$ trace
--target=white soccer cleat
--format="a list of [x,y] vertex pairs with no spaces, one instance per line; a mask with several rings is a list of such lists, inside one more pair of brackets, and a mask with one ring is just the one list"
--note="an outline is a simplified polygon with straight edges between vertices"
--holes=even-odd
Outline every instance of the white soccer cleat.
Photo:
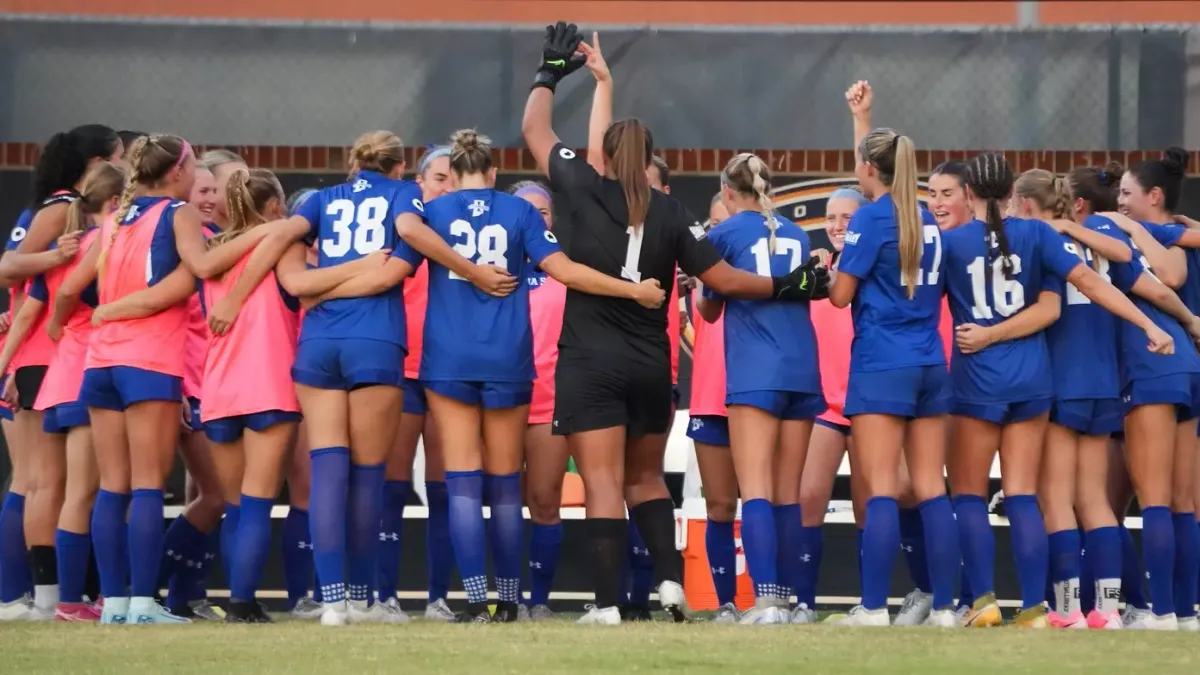
[[814,624],[818,622],[816,612],[805,603],[800,603],[792,612],[788,622],[791,624]]
[[735,624],[739,622],[741,615],[734,603],[727,603],[719,607],[711,622],[718,624]]
[[932,594],[925,593],[919,590],[912,590],[905,598],[900,610],[893,622],[895,626],[918,626],[924,624],[932,612],[933,600]]
[[786,611],[777,606],[770,606],[768,607],[755,607],[743,613],[738,623],[740,625],[779,625],[787,623],[786,617],[787,615]]
[[1191,617],[1177,618],[1177,622],[1178,630],[1182,632],[1200,632],[1200,621],[1194,616]]
[[31,616],[33,609],[33,601],[31,595],[27,594],[10,602],[4,603],[0,603],[0,622],[11,621],[24,621],[31,620]]
[[346,626],[349,622],[349,611],[346,601],[330,603],[324,603],[323,610],[320,620],[321,626]]
[[[940,628],[961,628],[962,624],[956,612],[951,609],[931,611],[922,625]],[[897,619],[895,625],[901,625]]]
[[424,619],[428,621],[437,621],[451,623],[456,622],[456,616],[450,609],[444,599],[439,598],[434,602],[427,604],[424,614]]
[[859,605],[850,610],[849,614],[844,619],[838,620],[834,625],[854,627],[886,627],[891,625],[889,613],[886,607],[875,610],[869,610],[861,605]]
[[1130,628],[1135,624],[1139,624],[1144,623],[1145,617],[1153,615],[1150,609],[1143,609],[1130,606],[1127,606],[1121,616],[1122,621],[1126,628]]
[[555,619],[555,613],[546,605],[542,604],[540,605],[536,605],[528,610],[529,612],[529,620],[534,622],[549,621]]
[[621,625],[621,620],[620,611],[618,607],[599,608],[591,604],[585,606],[587,613],[576,622],[579,625]]
[[307,596],[300,599],[292,609],[290,614],[293,619],[300,620],[319,620],[323,612],[323,604],[318,602]]
[[684,622],[690,619],[692,613],[685,596],[682,586],[678,583],[671,581],[663,581],[658,588],[659,599],[663,609],[671,614],[676,623]]
[[1131,622],[1126,623],[1125,629],[1134,630],[1175,631],[1179,629],[1178,621],[1174,613],[1162,616],[1157,615],[1147,611],[1145,614],[1137,617]]

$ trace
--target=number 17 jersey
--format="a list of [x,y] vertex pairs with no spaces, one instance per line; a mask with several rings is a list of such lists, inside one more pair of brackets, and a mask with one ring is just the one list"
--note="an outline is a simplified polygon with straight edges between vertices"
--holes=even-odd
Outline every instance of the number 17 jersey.
[[[395,221],[401,214],[412,213],[424,218],[421,188],[414,182],[390,179],[376,172],[360,171],[350,182],[322,189],[306,201],[295,214],[311,224],[307,244],[317,243],[319,268],[329,267],[353,261],[385,248],[390,248],[393,256],[403,259],[415,268],[422,257],[401,239],[396,232]],[[374,296],[328,300],[314,307],[305,314],[299,341],[322,338],[350,338],[378,340],[407,348],[406,329],[402,284],[397,285]]]

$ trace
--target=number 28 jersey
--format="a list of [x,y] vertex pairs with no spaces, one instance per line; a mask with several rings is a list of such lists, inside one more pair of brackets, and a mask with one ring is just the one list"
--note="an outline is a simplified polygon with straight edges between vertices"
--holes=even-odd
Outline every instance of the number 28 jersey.
[[[372,171],[360,171],[350,182],[322,189],[303,204],[296,214],[309,222],[311,229],[306,241],[317,244],[319,269],[353,261],[385,248],[390,248],[393,256],[403,259],[415,268],[422,258],[397,235],[395,221],[401,214],[412,213],[424,218],[421,188],[413,181],[393,180]],[[326,338],[348,338],[369,339],[407,346],[402,283],[370,297],[334,299],[317,305],[305,314],[299,340]]]
[[[492,297],[452,271],[430,260],[420,379],[428,381],[531,382],[535,376],[528,284],[522,282],[514,292],[502,298]],[[490,189],[467,189],[445,195],[427,204],[428,225],[461,255],[476,264],[501,267],[517,278],[523,277],[527,258],[534,267],[561,250],[554,235],[546,228],[544,219],[527,200]]]
[[[1043,289],[1062,295],[1065,277],[1077,266],[1083,263],[1075,247],[1042,221],[1006,217],[1003,222],[1012,268],[1010,278],[1005,276],[997,241],[988,237],[985,223],[975,220],[943,233],[946,258],[947,289],[955,325],[971,323],[981,326],[998,325],[1035,303]],[[956,402],[972,404],[1021,402],[1054,397],[1054,383],[1044,333],[1038,332],[1026,337],[994,344],[977,353],[964,355],[956,348],[952,355],[951,372]]]

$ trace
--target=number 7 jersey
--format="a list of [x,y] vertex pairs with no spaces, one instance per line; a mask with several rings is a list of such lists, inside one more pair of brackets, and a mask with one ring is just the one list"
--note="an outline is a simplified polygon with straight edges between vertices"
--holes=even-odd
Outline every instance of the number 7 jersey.
[[[392,256],[403,259],[415,268],[422,258],[398,236],[394,222],[401,214],[412,213],[424,217],[421,188],[413,181],[393,180],[372,171],[360,171],[350,182],[322,189],[303,204],[296,214],[309,222],[311,230],[306,243],[316,242],[318,250],[318,267],[329,267],[353,261],[385,248],[392,249]],[[329,300],[314,307],[305,314],[299,341],[321,338],[350,338],[369,339],[407,346],[402,284],[397,285],[375,296]]]

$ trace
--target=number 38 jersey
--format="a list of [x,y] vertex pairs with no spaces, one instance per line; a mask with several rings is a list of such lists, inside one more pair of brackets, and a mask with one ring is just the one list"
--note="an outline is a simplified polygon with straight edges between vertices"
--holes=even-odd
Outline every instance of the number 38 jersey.
[[[730,299],[725,302],[724,333],[727,395],[758,391],[783,391],[818,394],[821,390],[816,340],[807,304]],[[766,277],[782,276],[804,263],[811,253],[810,238],[804,230],[790,221],[774,218],[777,228],[772,251],[769,230],[764,215],[753,211],[742,211],[708,231],[707,238],[731,266]],[[704,296],[711,298],[721,297],[714,291],[705,287]]]
[[461,255],[477,265],[501,267],[522,280],[516,291],[502,298],[490,296],[459,275],[430,260],[420,377],[422,381],[527,382],[534,381],[533,341],[529,307],[529,287],[524,281],[526,259],[535,266],[560,249],[555,236],[546,228],[544,219],[528,201],[490,189],[467,189],[445,195],[427,204],[428,225]]
[[[1083,263],[1075,247],[1042,221],[1004,218],[1003,225],[1010,253],[1011,275],[1006,278],[997,241],[987,235],[985,222],[975,220],[943,233],[946,257],[947,289],[955,325],[971,323],[981,326],[992,326],[1007,320],[1035,302],[1043,289],[1062,295],[1065,277],[1077,266]],[[956,401],[967,404],[1012,403],[1054,397],[1054,385],[1045,336],[1039,332],[1026,337],[994,344],[974,354],[964,355],[956,348],[952,356],[951,373]]]
[[[318,267],[329,267],[353,261],[385,248],[392,249],[392,257],[398,257],[416,267],[422,257],[397,236],[395,221],[401,214],[412,213],[425,217],[420,187],[412,181],[393,180],[372,171],[361,171],[350,182],[322,189],[305,202],[295,214],[309,221],[311,229],[306,242],[316,242],[318,251]],[[407,347],[402,283],[371,297],[335,299],[321,303],[305,314],[299,341],[322,338],[353,338],[379,340]]]

